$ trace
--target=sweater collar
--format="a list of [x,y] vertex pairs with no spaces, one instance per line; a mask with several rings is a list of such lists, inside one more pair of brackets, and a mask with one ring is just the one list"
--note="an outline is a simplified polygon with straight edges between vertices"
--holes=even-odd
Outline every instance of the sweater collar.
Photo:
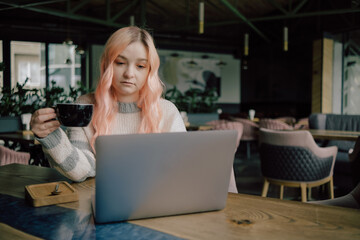
[[118,109],[119,113],[133,113],[140,112],[141,110],[137,105],[137,103],[135,102],[130,103],[118,102]]

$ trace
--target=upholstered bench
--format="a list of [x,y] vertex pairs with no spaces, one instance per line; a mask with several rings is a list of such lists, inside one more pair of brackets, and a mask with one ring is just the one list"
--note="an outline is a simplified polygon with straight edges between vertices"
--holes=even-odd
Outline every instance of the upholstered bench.
[[[360,131],[360,115],[352,115],[330,114],[322,114],[317,113],[309,115],[309,128],[312,129],[340,130],[345,131]],[[334,140],[330,140],[326,141],[318,141],[319,145],[324,146],[338,146],[338,153],[336,159],[334,170],[334,174],[344,176],[351,176],[352,174],[351,166],[348,154],[350,149],[354,148],[355,143],[354,141]]]

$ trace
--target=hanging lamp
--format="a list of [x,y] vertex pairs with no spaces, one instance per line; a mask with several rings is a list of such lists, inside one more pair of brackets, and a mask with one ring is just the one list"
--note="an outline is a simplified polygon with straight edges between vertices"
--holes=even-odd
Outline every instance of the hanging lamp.
[[247,56],[249,55],[249,35],[247,32],[244,36],[244,55]]
[[199,34],[203,34],[204,32],[204,2],[199,2]]
[[135,24],[135,19],[134,15],[131,15],[130,18],[130,26],[134,26]]
[[284,44],[283,48],[284,46],[284,51],[288,51],[288,27],[285,26],[283,30],[284,38]]

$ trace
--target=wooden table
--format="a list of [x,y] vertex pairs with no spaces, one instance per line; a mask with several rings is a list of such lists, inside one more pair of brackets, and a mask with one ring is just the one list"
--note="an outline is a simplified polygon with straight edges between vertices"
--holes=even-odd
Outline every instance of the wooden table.
[[343,140],[356,141],[359,136],[360,136],[360,132],[350,131],[345,131],[331,130],[311,129],[310,128],[310,132],[314,138],[314,139],[331,140]]
[[0,235],[3,239],[27,236],[29,238],[34,236],[49,239],[145,239],[248,239],[360,239],[360,210],[350,209],[276,199],[240,194],[229,194],[226,208],[220,211],[138,220],[126,222],[96,225],[93,220],[90,199],[94,190],[95,178],[89,179],[82,183],[71,184],[79,191],[79,198],[78,202],[36,208],[28,205],[24,199],[24,185],[63,180],[62,176],[53,169],[13,164],[0,167]]
[[214,126],[210,125],[188,125],[190,126],[186,126],[187,131],[203,131],[210,130],[214,129]]
[[9,133],[0,133],[0,140],[3,140],[5,143],[5,145],[9,145],[9,141],[16,142],[16,143],[29,145],[30,144],[35,144],[35,139],[33,134],[27,132],[26,134],[23,134],[23,132],[11,132]]

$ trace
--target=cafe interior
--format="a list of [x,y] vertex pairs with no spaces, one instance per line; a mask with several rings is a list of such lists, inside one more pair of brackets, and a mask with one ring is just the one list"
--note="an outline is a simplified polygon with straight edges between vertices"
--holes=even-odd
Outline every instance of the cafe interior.
[[[26,239],[90,239],[94,238],[141,239],[161,238],[166,239],[280,239],[315,239],[332,238],[357,239],[360,234],[360,0],[201,0],[0,0],[0,9],[0,234],[7,239],[21,238]],[[106,41],[116,29],[132,25],[146,29],[152,36],[160,58],[159,75],[164,84],[163,96],[177,106],[188,132],[223,130],[235,130],[237,134],[236,151],[234,155],[233,169],[238,193],[229,193],[225,209],[213,212],[136,220],[118,223],[96,225],[91,214],[90,194],[95,189],[95,178],[79,183],[72,182],[52,168],[30,129],[31,114],[37,109],[75,101],[81,95],[95,90],[100,75],[99,62]],[[31,206],[26,186],[51,183],[63,180],[76,190],[77,198],[71,202],[45,202],[41,207]]]

